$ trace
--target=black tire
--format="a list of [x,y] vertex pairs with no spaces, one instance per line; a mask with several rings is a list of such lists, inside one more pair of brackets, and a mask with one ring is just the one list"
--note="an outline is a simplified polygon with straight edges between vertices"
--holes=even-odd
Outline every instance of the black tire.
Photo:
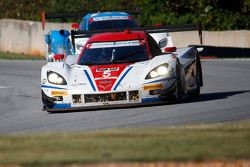
[[181,74],[179,61],[177,59],[176,68],[176,85],[175,96],[175,100],[178,101],[181,99],[182,95],[182,87]]
[[194,94],[194,97],[199,97],[200,95],[200,91],[202,83],[202,78],[201,67],[199,58],[197,55],[196,62],[196,71],[197,69],[196,78],[196,83],[197,87]]
[[200,83],[201,83],[200,74],[196,76],[196,83],[197,87],[195,91],[194,97],[199,97],[200,95],[200,86],[201,88]]

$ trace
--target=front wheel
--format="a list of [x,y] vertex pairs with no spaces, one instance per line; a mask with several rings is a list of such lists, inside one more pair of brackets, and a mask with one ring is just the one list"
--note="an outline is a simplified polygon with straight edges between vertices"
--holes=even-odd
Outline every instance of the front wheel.
[[197,87],[195,91],[194,97],[199,97],[200,95],[201,79],[200,74],[197,74],[196,79],[196,83]]
[[181,72],[179,62],[180,61],[177,61],[176,68],[176,87],[175,94],[175,98],[177,101],[181,99],[182,93],[182,89],[183,91],[182,87],[181,74]]
[[197,57],[196,68],[197,71],[196,76],[196,88],[195,92],[194,97],[199,97],[200,95],[200,91],[202,84],[202,77],[201,68],[200,61]]

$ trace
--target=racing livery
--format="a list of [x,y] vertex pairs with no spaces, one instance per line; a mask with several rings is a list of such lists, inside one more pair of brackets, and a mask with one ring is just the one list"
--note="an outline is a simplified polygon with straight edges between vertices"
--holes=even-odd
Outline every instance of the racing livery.
[[176,50],[172,48],[173,50],[165,49],[163,53],[157,41],[147,32],[140,30],[137,31],[125,30],[118,32],[114,32],[98,33],[91,36],[83,47],[81,54],[69,55],[63,62],[49,62],[42,68],[41,77],[41,83],[42,99],[44,106],[44,110],[51,112],[55,111],[84,110],[90,108],[135,105],[140,105],[156,103],[160,103],[175,99],[177,100],[189,97],[199,96],[200,92],[200,88],[203,84],[201,66],[197,49],[192,47],[182,48]]

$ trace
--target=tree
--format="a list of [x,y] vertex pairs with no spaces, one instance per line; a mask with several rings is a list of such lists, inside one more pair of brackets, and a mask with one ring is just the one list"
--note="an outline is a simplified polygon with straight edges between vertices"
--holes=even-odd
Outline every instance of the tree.
[[87,10],[120,10],[139,7],[141,10],[141,14],[136,18],[141,25],[151,25],[156,23],[169,24],[176,24],[197,23],[201,20],[206,30],[213,30],[250,29],[250,0],[191,0],[187,1],[183,0],[168,0],[164,1],[160,0],[118,0],[74,0],[74,2],[66,0],[19,0],[18,2],[15,0],[0,0],[0,18],[26,19],[27,20],[40,20],[40,13],[44,10],[47,12],[72,11]]

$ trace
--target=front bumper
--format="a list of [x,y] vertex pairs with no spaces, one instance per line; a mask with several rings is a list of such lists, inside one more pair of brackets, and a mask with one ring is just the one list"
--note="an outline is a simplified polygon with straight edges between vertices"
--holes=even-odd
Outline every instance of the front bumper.
[[97,110],[112,109],[129,108],[143,107],[150,106],[160,105],[167,104],[173,100],[165,101],[159,100],[155,100],[154,102],[138,103],[120,104],[114,104],[98,106],[93,106],[75,107],[70,107],[70,105],[67,105],[67,104],[60,106],[64,108],[56,108],[58,107],[52,108],[48,108],[45,106],[44,105],[43,111],[54,112],[65,112],[76,111],[74,112],[81,111],[92,111]]
[[42,99],[44,106],[44,110],[51,112],[56,111],[70,111],[74,110],[75,111],[79,110],[80,111],[98,109],[117,108],[142,106],[165,103],[174,99],[176,86],[176,82],[174,81],[165,86],[159,87],[158,88],[157,84],[148,84],[143,86],[139,89],[135,89],[120,91],[101,92],[89,93],[79,91],[75,90],[63,90],[47,89],[42,89]]

